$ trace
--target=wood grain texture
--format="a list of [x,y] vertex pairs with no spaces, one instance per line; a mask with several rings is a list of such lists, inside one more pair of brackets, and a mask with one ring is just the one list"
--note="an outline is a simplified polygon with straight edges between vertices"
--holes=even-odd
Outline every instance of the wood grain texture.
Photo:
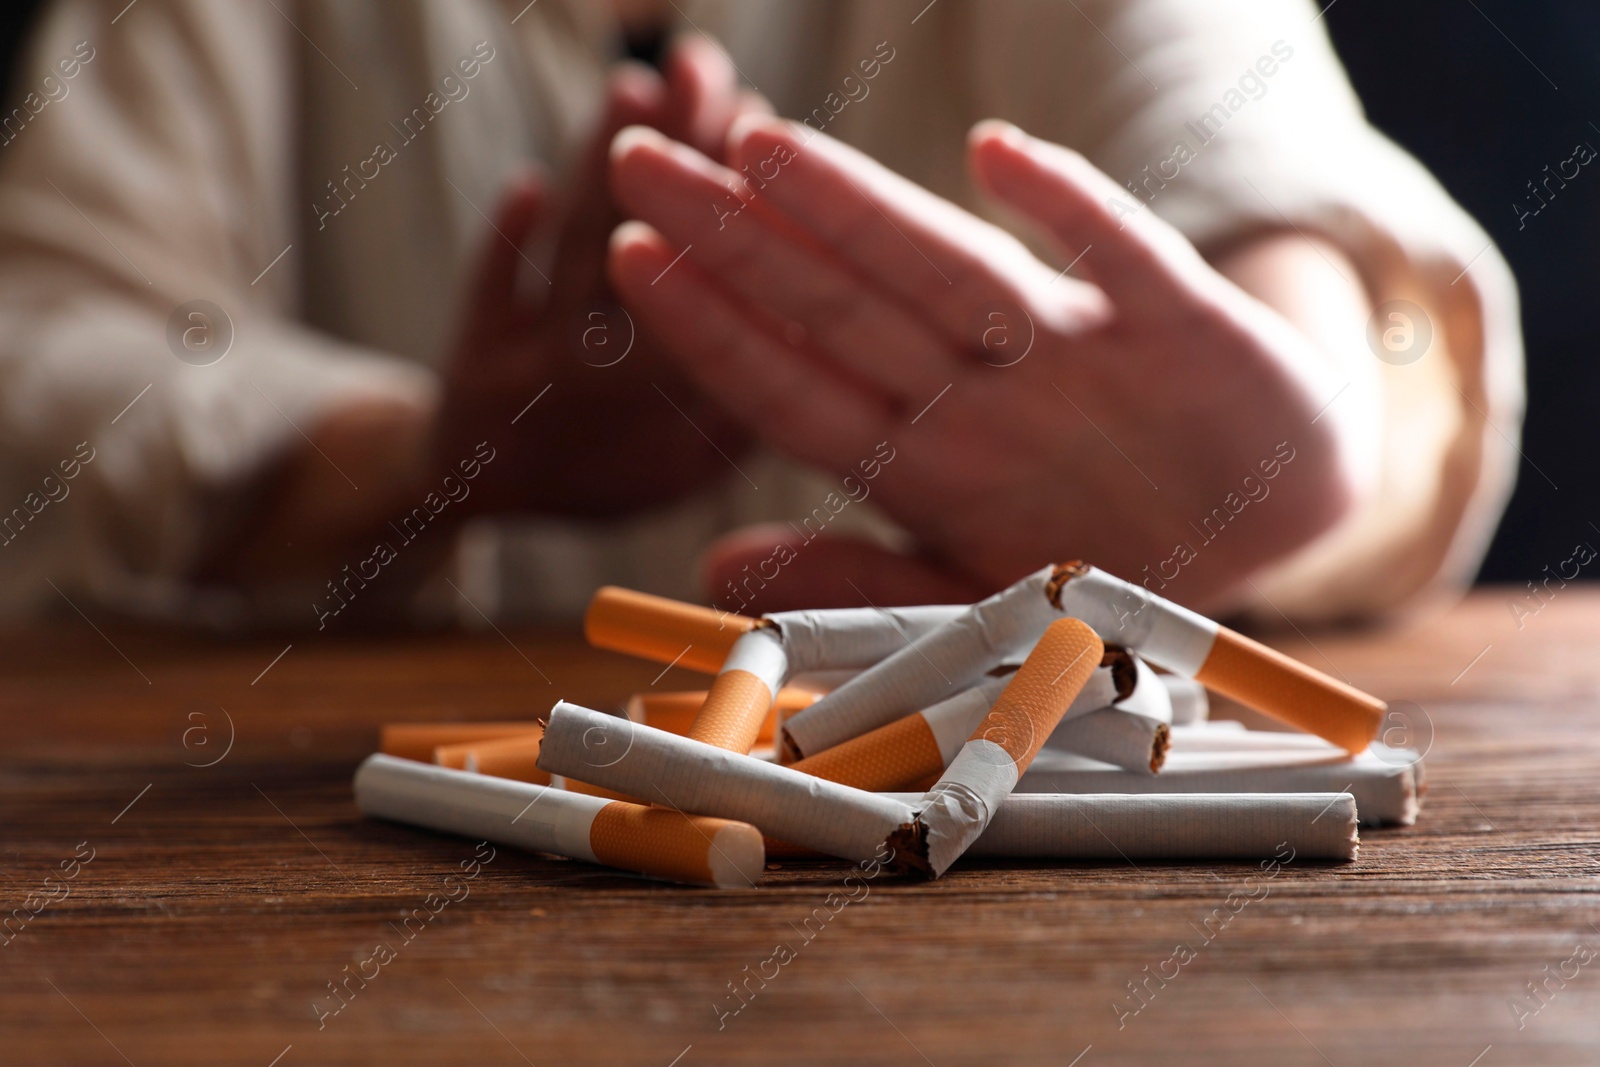
[[[1392,700],[1432,737],[1427,802],[1417,828],[1365,834],[1359,862],[1341,867],[1291,863],[1272,879],[1252,865],[961,865],[935,884],[852,878],[846,863],[786,861],[749,892],[682,889],[503,848],[469,880],[474,843],[361,819],[352,805],[349,776],[385,721],[530,718],[561,697],[604,706],[646,687],[661,668],[587,650],[571,635],[537,633],[371,639],[304,635],[263,675],[291,638],[232,644],[99,622],[105,639],[80,620],[0,636],[4,738],[0,754],[0,917],[92,847],[93,859],[0,949],[0,1062],[98,1064],[655,1064],[1210,1064],[1483,1066],[1600,1063],[1600,958],[1573,968],[1576,945],[1600,950],[1600,595],[1571,587],[1518,630],[1504,592],[1489,592],[1410,631],[1286,640],[1286,651]],[[335,1005],[328,985],[356,972],[383,942],[394,952],[321,1028],[312,1004]],[[1148,968],[1173,974],[1119,1030],[1116,1008]],[[705,677],[669,671],[657,688],[703,687]],[[1526,989],[1551,974],[1543,1006]],[[1169,964],[1181,942],[1194,958]],[[734,1000],[729,982],[757,991]]]

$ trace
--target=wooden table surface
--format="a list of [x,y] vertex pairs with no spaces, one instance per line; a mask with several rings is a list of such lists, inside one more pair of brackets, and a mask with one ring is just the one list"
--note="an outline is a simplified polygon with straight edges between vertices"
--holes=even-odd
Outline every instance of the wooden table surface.
[[[1405,631],[1289,640],[1282,647],[1385,697],[1417,704],[1430,788],[1416,828],[1365,832],[1359,861],[1348,865],[1291,864],[1264,884],[1251,864],[964,865],[934,884],[874,880],[866,891],[843,888],[846,864],[784,863],[750,892],[684,889],[502,849],[469,880],[472,842],[361,819],[351,800],[350,775],[383,721],[527,717],[561,697],[602,705],[649,685],[659,668],[587,650],[571,635],[527,632],[346,640],[310,635],[235,643],[80,620],[0,636],[0,901],[11,918],[0,953],[0,1062],[24,1064],[314,1064],[383,1063],[696,1065],[705,1063],[994,1064],[1526,1065],[1600,1063],[1600,594],[1569,587],[1518,629],[1505,591],[1484,591],[1449,615]],[[1198,950],[1134,1015],[1126,984],[1165,967],[1180,942]],[[389,959],[341,1002],[329,990],[388,943]],[[1254,898],[1207,942],[1199,927],[1236,890]],[[405,941],[397,924],[448,885],[452,899]],[[769,978],[742,1002],[728,989],[763,969]],[[808,942],[800,931],[819,906],[830,918]],[[694,688],[699,677],[674,671],[658,687]],[[799,946],[786,965],[767,964],[779,942]]]

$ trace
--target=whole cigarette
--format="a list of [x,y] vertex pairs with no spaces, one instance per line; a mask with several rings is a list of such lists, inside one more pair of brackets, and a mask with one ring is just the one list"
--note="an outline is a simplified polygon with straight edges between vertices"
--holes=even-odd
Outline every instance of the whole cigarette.
[[1283,859],[1286,850],[1295,859],[1354,860],[1359,846],[1356,798],[1345,792],[1315,792],[1292,794],[1244,793],[1220,794],[1012,794],[1001,803],[991,823],[965,854],[973,857],[1102,860],[1167,859]]
[[1295,732],[1246,729],[1242,723],[1223,720],[1188,726],[1174,726],[1172,733],[1173,751],[1185,754],[1204,752],[1244,753],[1249,752],[1315,752],[1329,759],[1343,760],[1349,757],[1342,749],[1316,736]]
[[969,686],[985,672],[1035,639],[1056,614],[1045,591],[1054,570],[1047,568],[973,606],[872,665],[809,708],[790,718],[781,729],[782,745],[792,759],[814,754],[885,724],[916,709],[929,707]]
[[980,836],[1005,797],[1009,795],[1098,666],[1104,653],[1103,643],[1087,625],[1077,619],[1061,619],[1052,623],[935,786],[929,791],[917,820],[924,833],[920,840],[905,840],[904,864],[937,878]]
[[796,673],[826,669],[862,668],[911,643],[913,636],[929,631],[965,609],[936,607],[905,609],[852,609],[788,612],[762,617],[733,644],[689,733],[691,739],[746,754],[755,743],[781,686]]
[[[1171,741],[1168,723],[1172,710],[1168,691],[1153,670],[1141,659],[1121,649],[1108,649],[1102,664],[1046,743],[1047,747],[1072,752],[1138,773],[1157,773],[1162,767]],[[1081,705],[1101,697],[1099,681],[1103,671],[1113,675],[1119,683],[1112,699],[1086,713],[1074,715]]]
[[549,785],[549,776],[536,766],[540,742],[539,733],[485,741],[474,741],[451,745],[442,745],[434,750],[432,763],[439,766],[543,785]]
[[885,859],[883,846],[891,834],[914,837],[915,811],[904,802],[843,786],[733,751],[722,749],[561,701],[550,712],[538,765],[548,772],[579,778],[678,810],[747,821],[772,837],[848,860]]
[[[705,690],[655,693],[638,693],[631,696],[626,705],[629,719],[685,736],[708,695]],[[772,712],[762,724],[756,738],[757,743],[770,743],[775,736],[778,719],[796,712],[817,701],[819,694],[807,689],[786,686],[779,691]]]
[[1076,561],[1061,568],[1066,575],[1055,598],[1062,612],[1089,622],[1102,637],[1132,649],[1157,666],[1198,681],[1214,691],[1330,741],[1353,753],[1362,752],[1375,737],[1388,705],[1382,701],[1144,589]]
[[596,591],[585,614],[585,637],[593,646],[710,674],[718,672],[737,638],[752,627],[756,620],[738,615],[609,585]]
[[1352,759],[1335,746],[1325,745],[1319,750],[1272,749],[1184,752],[1181,737],[1174,744],[1160,775],[1129,772],[1069,753],[1048,749],[1041,753],[1017,787],[1017,793],[1119,793],[1142,794],[1175,793],[1352,793],[1362,826],[1411,825],[1416,819],[1424,790],[1422,765],[1413,761],[1416,754],[1384,749],[1387,760],[1369,751]]
[[532,720],[464,723],[410,723],[386,724],[380,728],[379,751],[388,755],[426,762],[432,761],[434,751],[441,746],[501,739],[510,737],[538,735],[540,726]]
[[551,853],[674,881],[725,888],[751,887],[764,869],[765,857],[760,834],[750,825],[719,819],[684,815],[668,810],[606,800],[511,780],[464,772],[377,754],[366,758],[354,777],[355,801],[364,814],[537,851]]

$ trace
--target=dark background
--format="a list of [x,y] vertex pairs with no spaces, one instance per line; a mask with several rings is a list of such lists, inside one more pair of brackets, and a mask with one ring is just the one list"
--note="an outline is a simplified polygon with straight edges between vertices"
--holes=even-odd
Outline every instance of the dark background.
[[[1334,0],[1325,19],[1373,123],[1420,159],[1493,236],[1519,279],[1527,354],[1528,404],[1517,490],[1481,571],[1480,580],[1524,582],[1567,559],[1581,540],[1600,544],[1600,510],[1590,507],[1600,483],[1600,360],[1600,301],[1594,292],[1600,259],[1600,159],[1583,169],[1539,214],[1519,221],[1512,205],[1528,198],[1527,184],[1570,157],[1579,141],[1600,149],[1600,4],[1592,0]],[[0,76],[5,74],[24,30],[42,0],[5,0],[0,16]]]

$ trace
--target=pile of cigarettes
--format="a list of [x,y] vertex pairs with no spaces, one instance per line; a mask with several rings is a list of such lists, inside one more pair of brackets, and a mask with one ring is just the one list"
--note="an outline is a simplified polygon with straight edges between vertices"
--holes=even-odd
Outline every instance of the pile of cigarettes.
[[[1387,708],[1383,702],[1163,598],[1081,562],[1046,567],[978,604],[782,612],[754,619],[609,586],[595,594],[584,624],[591,645],[716,676],[706,692],[637,694],[620,715],[559,701],[536,721],[390,725],[355,775],[356,803],[369,815],[690,884],[753,887],[771,856],[886,860],[898,872],[937,879],[962,856],[1040,859],[1259,859],[1290,845],[1301,859],[1351,860],[1357,852],[1359,826],[1414,822],[1423,786],[1417,754],[1373,743]],[[1209,721],[1207,689],[1302,731],[1249,730],[1233,720]]]

